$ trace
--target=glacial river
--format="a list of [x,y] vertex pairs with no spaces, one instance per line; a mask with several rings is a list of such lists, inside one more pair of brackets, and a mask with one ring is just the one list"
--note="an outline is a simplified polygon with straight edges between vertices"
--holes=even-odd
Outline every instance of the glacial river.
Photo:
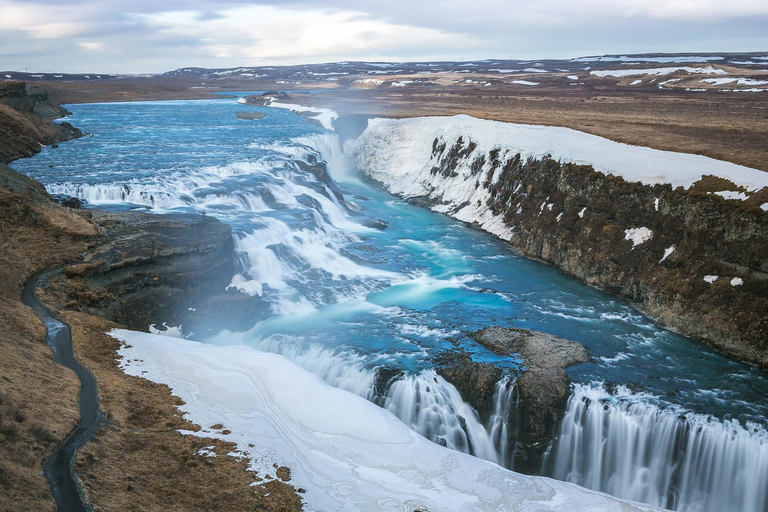
[[[477,360],[492,362],[513,372],[520,361],[499,357],[475,343],[469,333],[489,325],[536,329],[582,342],[594,360],[568,369],[575,386],[561,430],[545,461],[546,474],[625,498],[685,511],[768,511],[768,371],[731,361],[701,344],[661,328],[626,301],[574,281],[550,267],[517,255],[507,244],[456,221],[402,201],[367,181],[345,156],[337,136],[286,110],[243,106],[230,99],[71,105],[71,123],[92,135],[13,163],[14,168],[42,182],[50,192],[78,196],[95,208],[151,210],[157,212],[201,212],[232,225],[239,265],[231,286],[262,297],[271,307],[245,332],[223,331],[213,336],[190,335],[194,339],[213,344],[243,344],[285,356],[332,385],[363,396],[392,411],[410,427],[434,441],[503,464],[513,448],[491,423],[484,425],[452,386],[434,373],[430,358],[444,349],[463,347]],[[298,164],[325,160],[334,183],[323,183]],[[375,384],[381,367],[403,370],[402,375],[383,389]],[[503,422],[511,384],[500,382],[497,419]],[[234,115],[244,110],[267,113],[262,120],[240,120]]]

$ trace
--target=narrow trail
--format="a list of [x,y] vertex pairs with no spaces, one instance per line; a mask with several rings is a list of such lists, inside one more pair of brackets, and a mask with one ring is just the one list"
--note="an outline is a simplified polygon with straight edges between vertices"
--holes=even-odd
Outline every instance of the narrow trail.
[[43,322],[47,329],[46,342],[52,349],[56,362],[75,372],[81,384],[79,396],[80,420],[77,426],[47,460],[44,467],[44,473],[48,481],[60,512],[92,511],[90,505],[86,503],[75,473],[75,456],[78,449],[92,438],[98,428],[101,415],[96,377],[76,360],[73,353],[71,331],[69,326],[53,317],[50,311],[40,303],[35,294],[38,284],[46,280],[60,268],[55,268],[33,275],[25,284],[22,295],[22,302],[31,308]]

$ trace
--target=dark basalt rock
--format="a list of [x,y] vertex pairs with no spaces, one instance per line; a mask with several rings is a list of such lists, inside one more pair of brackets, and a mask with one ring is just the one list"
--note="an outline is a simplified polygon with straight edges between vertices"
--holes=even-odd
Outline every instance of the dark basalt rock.
[[[224,294],[234,272],[234,250],[230,227],[214,218],[192,214],[174,215],[157,215],[139,212],[116,212],[84,211],[86,215],[103,231],[103,242],[84,256],[83,263],[70,266],[63,272],[68,281],[61,286],[69,299],[68,307],[105,317],[133,329],[146,331],[150,324],[184,325],[194,318],[194,310],[204,310],[205,304],[210,305],[215,296]],[[232,300],[241,304],[245,300],[230,299],[229,304],[213,309],[219,311],[232,307]],[[243,307],[242,311],[251,311],[255,308]]]
[[63,206],[74,209],[78,209],[82,208],[87,204],[86,200],[74,197],[64,194],[52,194],[51,198],[54,202]]
[[502,369],[490,363],[486,363],[473,361],[471,355],[462,349],[445,350],[433,358],[433,363],[438,373],[457,388],[465,401],[475,409],[483,424],[487,423],[493,411],[495,388],[497,382],[504,377]]
[[[521,329],[490,327],[474,333],[476,341],[503,356],[520,355],[525,366],[518,376],[510,398],[516,403],[505,420],[508,424],[509,446],[513,447],[513,452],[505,455],[505,465],[525,474],[539,474],[543,455],[555,435],[558,422],[564,413],[570,391],[570,383],[565,368],[575,363],[590,361],[586,349],[579,343],[540,332]],[[457,349],[443,352],[434,358],[435,370],[458,389],[465,401],[475,408],[482,423],[487,425],[494,411],[496,384],[505,376],[502,369],[490,363],[473,361],[471,355],[463,350]]]
[[387,229],[388,225],[386,221],[379,219],[369,219],[364,222],[365,226],[370,228],[384,231],[383,230]]

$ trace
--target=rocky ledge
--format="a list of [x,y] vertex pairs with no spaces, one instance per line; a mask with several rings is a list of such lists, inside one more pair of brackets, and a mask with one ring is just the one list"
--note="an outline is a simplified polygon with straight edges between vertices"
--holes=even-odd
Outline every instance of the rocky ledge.
[[49,145],[82,136],[82,132],[66,122],[55,123],[51,120],[69,115],[67,110],[50,101],[48,92],[41,88],[27,85],[23,82],[0,82],[0,163],[7,163],[18,158],[31,156],[39,152],[42,145]]
[[[510,445],[515,447],[509,460],[503,461],[506,466],[527,474],[539,474],[542,456],[556,433],[558,421],[562,416],[570,393],[570,381],[565,369],[573,364],[590,361],[585,347],[579,343],[541,332],[514,328],[489,327],[473,333],[475,340],[501,356],[522,358],[523,366],[512,391],[516,407],[509,411],[506,420],[513,428],[508,432]],[[437,371],[458,389],[464,399],[474,407],[483,423],[487,424],[494,409],[497,384],[504,376],[503,370],[493,364],[473,361],[471,355],[461,349],[442,352],[435,360]]]
[[94,224],[101,234],[101,242],[87,252],[80,263],[68,266],[60,276],[51,280],[51,286],[68,297],[63,303],[66,308],[102,317],[133,329],[146,331],[149,325],[166,323],[175,326],[190,323],[195,311],[213,297],[223,294],[234,272],[234,247],[229,226],[209,217],[191,214],[171,215],[157,215],[139,212],[109,212],[84,210],[80,213]]

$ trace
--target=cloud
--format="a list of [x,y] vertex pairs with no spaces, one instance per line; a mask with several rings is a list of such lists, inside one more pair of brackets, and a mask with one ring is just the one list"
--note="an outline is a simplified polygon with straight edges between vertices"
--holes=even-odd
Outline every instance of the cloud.
[[651,19],[660,19],[682,21],[708,21],[721,22],[732,19],[768,16],[768,2],[763,0],[630,0],[622,3],[625,7],[625,15],[647,17]]
[[239,0],[235,1],[177,0],[169,10],[167,1],[135,0],[129,3],[116,0],[0,0],[0,54],[5,68],[66,69],[88,72],[118,68],[131,72],[156,72],[188,66],[219,67],[307,63],[340,60],[444,60],[490,58],[567,58],[586,54],[679,51],[761,51],[768,48],[768,3],[764,0],[541,0],[393,0],[370,2],[355,0]]
[[217,12],[217,17],[203,16],[191,11],[177,11],[138,15],[144,25],[158,33],[198,38],[202,50],[212,55],[228,58],[238,57],[251,62],[282,60],[320,59],[348,55],[372,55],[396,52],[415,47],[428,52],[451,45],[473,46],[473,41],[463,34],[453,34],[436,29],[386,22],[362,12],[313,9],[292,10],[274,6],[255,5],[235,7]]

